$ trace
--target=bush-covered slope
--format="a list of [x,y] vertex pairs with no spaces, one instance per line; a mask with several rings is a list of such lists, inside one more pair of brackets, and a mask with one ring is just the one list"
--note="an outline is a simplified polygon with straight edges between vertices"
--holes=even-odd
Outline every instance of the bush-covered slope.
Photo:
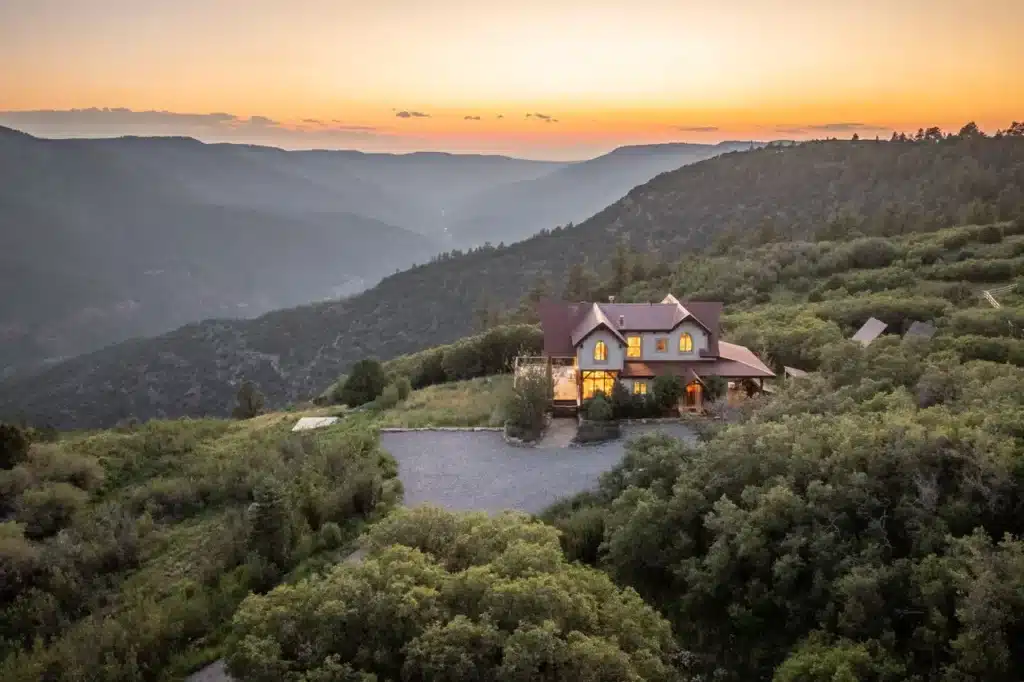
[[298,568],[293,577],[338,560],[343,548],[368,521],[379,517],[401,497],[394,460],[380,450],[374,433],[357,425],[340,424],[318,432],[315,438],[288,432],[295,420],[279,413],[239,422],[209,420],[150,423],[120,430],[63,436],[59,441],[33,443],[22,461],[0,463],[0,668],[4,682],[36,682],[43,679],[116,681],[174,679],[209,657],[220,643],[221,629],[250,590],[264,592]]
[[[385,279],[375,288],[346,300],[279,311],[248,321],[211,321],[190,325],[160,337],[124,343],[0,384],[0,414],[23,412],[29,418],[69,426],[112,424],[122,417],[226,413],[237,383],[244,377],[257,381],[273,406],[317,394],[356,361],[369,355],[385,359],[460,338],[471,331],[482,307],[513,307],[540,277],[560,294],[571,266],[587,260],[606,277],[621,236],[646,256],[637,273],[620,268],[613,289],[640,273],[679,271],[673,282],[678,294],[727,300],[768,295],[781,267],[797,272],[816,256],[815,245],[777,246],[782,262],[776,266],[748,257],[752,246],[809,237],[849,238],[858,234],[886,239],[964,221],[985,221],[1019,212],[1024,184],[1024,137],[953,139],[936,142],[823,142],[729,154],[663,174],[579,226],[551,231],[511,246],[449,255]],[[919,253],[907,254],[884,276],[913,289],[912,279],[923,274],[931,290],[949,298],[964,295],[964,284],[1008,279],[1020,270],[1019,244],[986,244],[981,236],[973,254],[953,244],[930,244]],[[845,260],[806,270],[795,286],[850,293],[879,286],[857,271],[891,263],[891,250],[876,240]],[[704,265],[690,250],[712,243],[725,255],[727,275],[702,289],[694,286]],[[606,287],[595,294],[617,293]]]

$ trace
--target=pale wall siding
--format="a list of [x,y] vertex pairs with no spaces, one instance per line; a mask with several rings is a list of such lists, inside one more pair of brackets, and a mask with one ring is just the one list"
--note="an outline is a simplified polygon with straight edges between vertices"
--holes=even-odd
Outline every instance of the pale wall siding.
[[[708,337],[706,332],[696,324],[691,322],[684,322],[675,330],[670,333],[656,332],[641,332],[641,350],[642,356],[638,360],[647,361],[695,360],[700,358],[700,350],[708,348]],[[683,333],[689,333],[693,339],[693,351],[689,353],[679,353],[679,339]],[[661,353],[656,351],[656,338],[668,337],[668,345],[667,352]]]
[[[623,368],[625,350],[618,339],[611,333],[602,328],[594,332],[587,337],[579,348],[577,357],[579,368],[588,370],[595,369],[601,369],[619,371]],[[608,348],[607,362],[594,362],[594,348],[598,340],[604,341]]]

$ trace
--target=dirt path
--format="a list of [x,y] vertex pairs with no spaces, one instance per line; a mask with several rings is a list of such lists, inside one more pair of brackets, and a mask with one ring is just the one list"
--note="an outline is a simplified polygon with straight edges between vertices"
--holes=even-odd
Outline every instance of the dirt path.
[[576,418],[554,418],[550,423],[537,447],[546,449],[555,448],[567,448],[575,435],[577,424]]

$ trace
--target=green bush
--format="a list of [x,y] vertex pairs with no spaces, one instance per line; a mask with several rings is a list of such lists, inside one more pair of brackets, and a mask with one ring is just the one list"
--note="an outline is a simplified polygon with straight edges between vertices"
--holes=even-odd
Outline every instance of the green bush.
[[236,395],[236,405],[232,412],[232,416],[237,419],[251,419],[263,413],[265,401],[264,397],[253,382],[247,380],[242,383]]
[[655,378],[652,389],[652,393],[656,404],[660,410],[665,411],[675,410],[684,391],[683,383],[679,378],[672,376],[660,376]]
[[46,483],[39,487],[30,489],[23,493],[17,503],[15,517],[18,522],[24,524],[26,536],[35,540],[51,536],[69,525],[76,513],[86,505],[88,493],[66,482]]
[[369,554],[360,563],[342,563],[325,575],[246,600],[236,614],[227,648],[228,671],[235,678],[263,682],[282,680],[543,680],[557,682],[638,680],[672,682],[680,678],[674,665],[677,653],[667,622],[632,592],[620,590],[602,572],[570,562],[562,555],[556,529],[518,514],[458,514],[423,507],[395,514],[369,531]]
[[526,440],[534,440],[540,437],[545,425],[546,415],[550,402],[552,388],[546,373],[538,371],[524,373],[516,378],[514,386],[505,397],[502,404],[502,410],[506,424],[506,431],[512,436]]
[[602,394],[599,393],[586,401],[585,410],[586,418],[592,421],[609,421],[613,419],[614,413],[610,401]]
[[24,431],[15,425],[0,422],[0,469],[10,469],[26,459],[29,451],[29,440]]
[[371,402],[382,394],[387,384],[387,378],[380,361],[371,358],[359,361],[353,366],[345,383],[340,392],[341,401],[350,407],[356,407]]

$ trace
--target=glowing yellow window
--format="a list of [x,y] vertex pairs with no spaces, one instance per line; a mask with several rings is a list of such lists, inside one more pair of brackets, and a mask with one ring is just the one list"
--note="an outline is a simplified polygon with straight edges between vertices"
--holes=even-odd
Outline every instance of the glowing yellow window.
[[641,337],[637,336],[631,336],[627,338],[628,347],[627,350],[627,357],[634,358],[641,358]]
[[646,395],[648,391],[647,381],[634,381],[633,386],[633,394],[638,395]]
[[690,334],[684,333],[680,336],[679,343],[679,352],[692,352],[693,348],[693,340]]
[[667,352],[667,338],[664,337],[656,339],[656,352]]
[[598,340],[595,345],[593,357],[595,361],[599,361],[599,362],[607,360],[607,346],[605,342]]

